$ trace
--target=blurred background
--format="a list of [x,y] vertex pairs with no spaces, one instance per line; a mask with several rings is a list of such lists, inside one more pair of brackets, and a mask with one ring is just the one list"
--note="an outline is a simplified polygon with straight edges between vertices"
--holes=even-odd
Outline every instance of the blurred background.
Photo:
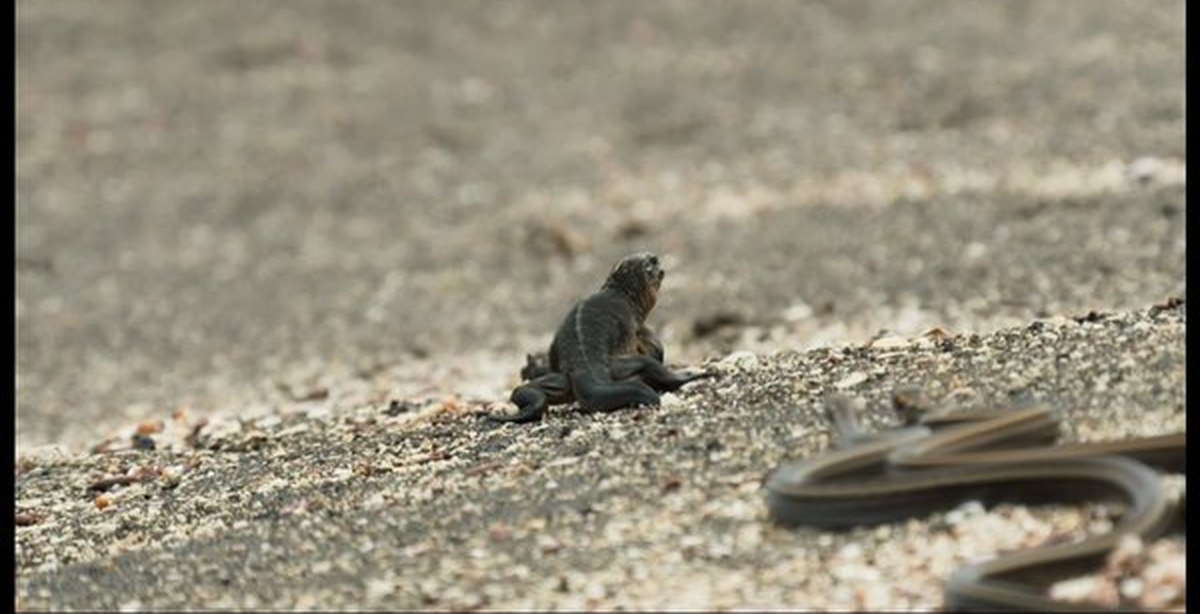
[[82,449],[141,420],[217,414],[245,415],[316,404],[329,408],[420,396],[504,401],[527,352],[541,349],[572,302],[596,288],[616,259],[637,248],[659,251],[668,269],[662,296],[651,323],[666,340],[668,362],[693,363],[737,350],[769,352],[944,330],[982,332],[1046,317],[1144,307],[1183,292],[1185,273],[1185,3],[930,0],[890,2],[743,1],[477,2],[278,1],[178,3],[118,0],[17,3],[17,451],[50,442]]

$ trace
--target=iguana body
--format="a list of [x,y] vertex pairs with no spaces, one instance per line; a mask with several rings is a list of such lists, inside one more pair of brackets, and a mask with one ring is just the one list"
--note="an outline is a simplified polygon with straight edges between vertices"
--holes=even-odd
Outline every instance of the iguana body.
[[501,421],[528,422],[540,419],[547,406],[577,400],[586,410],[603,411],[638,405],[658,405],[660,391],[674,391],[684,384],[709,374],[675,374],[664,366],[662,344],[644,322],[655,305],[664,274],[655,255],[643,252],[629,256],[616,265],[599,291],[578,302],[569,312],[558,328],[546,359],[539,355],[529,356],[521,375],[528,380],[513,391],[510,399],[520,407],[515,415],[493,417]]

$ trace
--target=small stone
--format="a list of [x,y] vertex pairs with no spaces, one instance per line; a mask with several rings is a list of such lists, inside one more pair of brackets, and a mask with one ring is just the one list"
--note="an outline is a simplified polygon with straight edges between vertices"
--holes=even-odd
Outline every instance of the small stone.
[[1139,536],[1132,534],[1126,534],[1121,537],[1117,545],[1109,555],[1108,560],[1108,566],[1115,569],[1126,570],[1130,569],[1136,566],[1140,560],[1145,550],[1143,543]]
[[23,512],[15,514],[15,526],[31,526],[39,523],[43,518],[41,515]]
[[836,383],[834,385],[835,388],[841,390],[845,390],[858,385],[868,380],[869,376],[866,372],[858,371],[850,374],[844,377]]
[[301,434],[307,432],[310,428],[310,424],[305,422],[301,422],[281,430],[277,433],[277,437],[286,437]]
[[135,434],[131,438],[131,444],[134,449],[145,450],[154,450],[156,447],[156,441],[151,437],[140,432]]
[[925,337],[936,340],[940,340],[948,338],[952,336],[952,333],[945,328],[940,326],[934,326],[921,334]]
[[1127,599],[1134,600],[1139,599],[1143,594],[1145,587],[1144,580],[1134,577],[1123,579],[1120,585],[1120,592],[1123,597]]
[[95,497],[94,502],[95,507],[99,510],[103,510],[111,506],[114,501],[113,496],[107,493],[101,493]]
[[367,600],[371,601],[375,601],[391,594],[394,588],[394,580],[390,573],[381,578],[374,578],[367,581],[365,591]]
[[810,318],[813,314],[813,308],[803,301],[797,301],[783,311],[783,320],[790,322],[796,322]]
[[743,350],[731,353],[720,361],[721,364],[732,365],[744,369],[752,369],[758,366],[758,357],[752,352]]
[[163,468],[159,476],[164,486],[170,488],[177,486],[180,482],[184,473],[186,472],[186,467],[182,465],[172,465]]
[[543,555],[553,554],[560,551],[563,546],[561,542],[552,536],[543,534],[537,537],[537,543],[540,550]]
[[912,345],[912,340],[901,336],[887,336],[875,340],[871,342],[870,347],[875,349],[892,350],[905,348]]
[[1056,583],[1050,587],[1050,597],[1058,601],[1065,601],[1069,603],[1077,603],[1090,600],[1091,596],[1097,592],[1100,580],[1091,576],[1079,577]]
[[511,531],[506,525],[493,525],[489,530],[489,537],[492,541],[499,542],[507,541],[511,536]]
[[861,545],[857,543],[849,543],[844,546],[837,552],[836,557],[848,560],[857,560],[861,558],[863,553],[863,549]]
[[662,492],[669,492],[677,490],[682,486],[683,480],[678,476],[669,476],[663,480],[662,487]]
[[161,432],[164,427],[164,423],[160,420],[155,421],[146,421],[138,424],[136,428],[136,434],[146,436]]
[[257,418],[251,422],[256,429],[262,430],[271,429],[277,426],[282,422],[282,418],[278,414],[273,414]]
[[963,254],[963,258],[969,261],[982,259],[987,255],[988,251],[987,246],[979,242],[971,242],[965,247]]

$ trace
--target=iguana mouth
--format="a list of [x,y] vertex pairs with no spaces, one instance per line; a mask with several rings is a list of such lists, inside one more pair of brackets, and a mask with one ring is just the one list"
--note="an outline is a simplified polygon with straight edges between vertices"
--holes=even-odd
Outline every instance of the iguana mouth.
[[656,289],[660,286],[665,276],[665,272],[660,268],[655,257],[655,259],[647,263],[646,268],[645,275],[649,284]]

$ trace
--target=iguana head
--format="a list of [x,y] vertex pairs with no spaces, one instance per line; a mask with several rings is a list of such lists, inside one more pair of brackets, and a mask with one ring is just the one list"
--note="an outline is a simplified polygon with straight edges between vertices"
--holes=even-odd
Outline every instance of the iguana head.
[[648,252],[639,252],[627,256],[615,265],[604,283],[603,288],[617,290],[630,297],[642,310],[643,315],[648,314],[656,304],[658,291],[664,277],[664,273],[655,254]]

